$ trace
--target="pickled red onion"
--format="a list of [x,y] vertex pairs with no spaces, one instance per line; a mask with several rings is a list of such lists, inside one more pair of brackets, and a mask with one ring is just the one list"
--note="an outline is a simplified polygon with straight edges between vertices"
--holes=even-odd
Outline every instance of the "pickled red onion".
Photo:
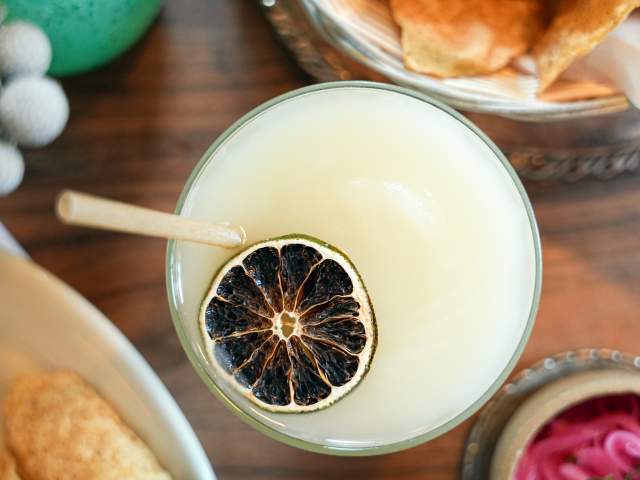
[[514,480],[593,480],[597,479],[626,480],[640,479],[640,397],[633,395],[618,395],[588,400],[563,412],[547,424],[537,435],[527,448],[519,463]]

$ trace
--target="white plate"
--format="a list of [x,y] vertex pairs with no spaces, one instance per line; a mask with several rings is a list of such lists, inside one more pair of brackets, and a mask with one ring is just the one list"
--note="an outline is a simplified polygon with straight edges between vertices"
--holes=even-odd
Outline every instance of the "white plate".
[[19,374],[42,369],[68,368],[76,371],[91,383],[117,410],[129,426],[139,434],[155,453],[161,463],[176,479],[195,480],[214,480],[215,476],[201,445],[180,409],[163,384],[139,353],[106,317],[76,292],[49,273],[27,260],[0,252],[0,399],[4,394],[9,380]]

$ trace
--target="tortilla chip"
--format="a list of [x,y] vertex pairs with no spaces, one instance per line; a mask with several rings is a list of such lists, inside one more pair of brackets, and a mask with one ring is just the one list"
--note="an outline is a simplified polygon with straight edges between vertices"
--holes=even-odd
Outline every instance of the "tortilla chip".
[[544,4],[539,0],[391,0],[390,3],[395,20],[401,26],[404,61],[407,67],[418,72],[436,75],[443,77],[484,74],[496,71],[507,65],[513,58],[528,50],[543,29],[545,16]]
[[2,450],[2,447],[0,447],[0,480],[20,480],[20,478],[16,471],[15,461],[8,451]]
[[606,35],[625,19],[636,7],[640,6],[640,0],[558,0],[550,25],[534,48],[533,53],[538,65],[539,77],[539,92],[543,92],[565,70],[577,59],[585,55],[604,39]]
[[33,480],[62,479],[111,480],[130,479],[143,480],[167,480],[171,477],[161,468],[153,454],[136,434],[127,427],[108,403],[100,397],[92,387],[72,371],[31,375],[18,379],[11,387],[4,403],[6,438],[7,445],[15,457],[20,476]]

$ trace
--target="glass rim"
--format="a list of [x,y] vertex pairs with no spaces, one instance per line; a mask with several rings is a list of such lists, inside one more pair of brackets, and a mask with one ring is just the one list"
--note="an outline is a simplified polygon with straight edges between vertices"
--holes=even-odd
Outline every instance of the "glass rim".
[[312,452],[342,456],[366,456],[390,453],[404,450],[431,440],[455,428],[474,414],[492,397],[509,376],[518,361],[531,334],[539,306],[542,281],[542,258],[540,237],[533,209],[523,185],[514,169],[501,151],[475,124],[445,104],[417,91],[389,84],[367,81],[336,81],[311,85],[287,92],[261,104],[244,115],[221,133],[199,160],[187,180],[179,197],[175,211],[177,215],[181,214],[186,199],[204,170],[214,158],[214,153],[247,123],[278,104],[306,94],[327,90],[352,88],[382,90],[409,96],[433,106],[457,120],[474,133],[488,146],[509,175],[521,199],[528,218],[533,243],[535,275],[532,298],[527,323],[513,354],[499,375],[485,392],[463,411],[438,427],[425,433],[403,440],[379,446],[351,447],[329,446],[305,440],[286,434],[255,419],[232,401],[213,380],[208,374],[203,363],[192,348],[176,304],[176,293],[172,277],[177,240],[168,240],[166,253],[165,274],[169,304],[172,320],[181,344],[192,366],[208,388],[223,404],[247,424],[264,434],[288,445]]

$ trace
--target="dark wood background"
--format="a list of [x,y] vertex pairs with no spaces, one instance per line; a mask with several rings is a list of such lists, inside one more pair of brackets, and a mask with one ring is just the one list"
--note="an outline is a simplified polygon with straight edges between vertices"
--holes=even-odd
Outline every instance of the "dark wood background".
[[[457,478],[463,441],[470,422],[434,441],[404,452],[375,458],[334,458],[304,452],[281,444],[258,433],[227,411],[207,390],[191,368],[179,344],[169,317],[164,281],[165,242],[63,226],[56,221],[51,208],[57,191],[67,187],[172,211],[185,179],[205,149],[229,124],[251,108],[271,97],[311,82],[280,45],[254,2],[247,0],[169,0],[156,24],[137,46],[121,58],[99,71],[62,81],[71,102],[71,121],[60,139],[49,147],[28,152],[26,179],[18,192],[0,200],[0,218],[37,262],[66,281],[99,307],[133,342],[168,386],[196,431],[220,479],[330,479],[418,478],[440,480]],[[527,185],[539,222],[544,247],[544,286],[538,320],[520,367],[551,353],[584,346],[610,347],[640,353],[640,175],[631,175],[607,182],[587,181],[570,185]]]

